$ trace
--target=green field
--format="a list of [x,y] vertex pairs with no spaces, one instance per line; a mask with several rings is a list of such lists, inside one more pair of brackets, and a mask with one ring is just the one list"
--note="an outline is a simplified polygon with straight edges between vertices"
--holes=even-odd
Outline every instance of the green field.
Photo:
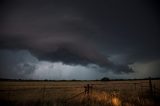
[[[132,81],[108,81],[104,82],[100,81],[56,81],[58,82],[50,81],[0,81],[0,106],[6,106],[4,105],[15,106],[159,106],[160,104],[158,100],[159,98],[160,80],[152,80],[152,93],[148,80],[136,80]],[[85,93],[85,91],[84,87],[88,84],[92,85],[92,90],[90,87],[90,91],[89,93]]]

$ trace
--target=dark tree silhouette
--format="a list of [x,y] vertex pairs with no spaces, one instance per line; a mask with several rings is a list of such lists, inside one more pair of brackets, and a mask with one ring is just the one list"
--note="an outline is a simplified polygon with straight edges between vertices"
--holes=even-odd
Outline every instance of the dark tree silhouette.
[[109,81],[110,79],[106,77],[104,77],[100,80],[103,81]]

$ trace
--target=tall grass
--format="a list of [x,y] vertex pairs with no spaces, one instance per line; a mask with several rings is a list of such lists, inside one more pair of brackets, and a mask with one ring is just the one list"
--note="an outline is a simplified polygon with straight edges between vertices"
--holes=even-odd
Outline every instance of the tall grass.
[[[127,82],[114,81],[106,82],[100,82],[96,81],[98,82],[0,82],[0,106],[6,106],[4,105],[15,106],[158,106],[160,102],[155,102],[153,98],[149,97],[149,93],[148,89],[143,88],[141,90],[141,86],[136,86],[136,90],[134,85],[128,83],[133,83],[129,81]],[[81,94],[76,97],[72,97],[77,94],[84,91],[84,86],[88,83],[94,84],[92,93],[88,95],[84,93]],[[154,84],[159,87],[158,85],[160,81],[158,81]],[[67,98],[72,98],[71,100]],[[122,84],[122,83],[126,83],[127,84]],[[143,83],[146,84],[147,86],[147,83]]]

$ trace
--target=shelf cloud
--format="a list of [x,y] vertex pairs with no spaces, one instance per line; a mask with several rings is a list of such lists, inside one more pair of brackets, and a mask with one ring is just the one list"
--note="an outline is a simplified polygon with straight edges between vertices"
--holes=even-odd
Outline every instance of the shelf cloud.
[[[16,64],[22,64],[19,66],[25,70],[31,70],[23,73],[29,74],[33,73],[36,68],[36,64],[42,61],[50,62],[54,64],[60,62],[65,65],[74,66],[74,67],[78,66],[87,67],[91,64],[95,64],[99,67],[96,71],[102,73],[111,72],[115,75],[125,74],[130,75],[138,72],[134,69],[140,70],[142,64],[147,64],[151,62],[154,64],[159,64],[160,56],[160,47],[159,42],[160,38],[159,36],[160,32],[159,28],[159,11],[160,9],[155,0],[142,0],[140,3],[139,0],[129,1],[125,0],[119,1],[120,0],[107,1],[103,0],[81,1],[71,1],[62,0],[58,1],[42,0],[41,1],[37,0],[30,1],[26,0],[23,1],[19,0],[4,0],[0,5],[1,16],[0,19],[0,51],[1,63],[0,68],[5,69],[9,64],[3,64],[7,60],[11,60],[12,56],[10,58],[6,56],[8,55],[2,56],[7,52],[13,52],[13,57],[18,58],[17,52],[22,52],[25,50],[24,54],[20,56],[22,58],[29,54],[30,54],[30,60],[36,60],[36,63],[32,64],[29,61],[25,62],[22,60]],[[159,69],[157,65],[152,65],[151,69]],[[16,66],[14,64],[12,67]],[[160,75],[157,71],[158,75]]]

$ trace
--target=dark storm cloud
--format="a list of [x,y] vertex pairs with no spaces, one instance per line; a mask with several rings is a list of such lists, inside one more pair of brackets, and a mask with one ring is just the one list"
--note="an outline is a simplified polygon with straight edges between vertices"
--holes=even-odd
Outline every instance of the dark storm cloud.
[[78,39],[77,42],[73,41],[73,43],[70,38],[69,41],[66,41],[66,38],[61,37],[59,40],[59,38],[55,40],[56,35],[55,37],[52,38],[52,37],[44,39],[37,38],[37,39],[27,41],[27,39],[21,39],[20,43],[19,40],[15,39],[12,39],[5,41],[5,36],[1,42],[2,45],[1,48],[5,48],[14,50],[17,49],[17,50],[22,49],[27,49],[36,57],[40,60],[45,60],[55,62],[59,62],[61,61],[66,64],[73,64],[71,65],[77,64],[86,65],[90,63],[94,63],[107,68],[111,70],[111,68],[116,67],[116,66],[103,55],[101,54],[95,49],[91,46],[85,44],[81,44]]
[[35,65],[34,65],[37,61],[37,59],[31,56],[29,52],[25,50],[18,51],[16,50],[0,50],[0,77],[3,78],[27,78],[27,76],[33,73],[35,69]]
[[[81,0],[75,1],[76,0],[62,1],[37,1],[35,0],[31,1],[27,1],[13,0],[12,2],[8,1],[5,1],[2,6],[3,15],[1,21],[2,25],[0,31],[1,32],[0,39],[0,47],[4,49],[27,49],[35,56],[39,58],[37,59],[43,60],[54,61],[52,62],[62,61],[67,64],[81,64],[85,65],[91,63],[95,63],[117,73],[126,72],[124,73],[133,72],[133,70],[129,69],[128,65],[137,61],[148,61],[156,59],[160,59],[160,48],[158,43],[159,41],[159,21],[157,17],[159,17],[158,8],[153,1],[150,5],[151,1],[141,0],[136,0],[132,1],[124,0],[121,1],[117,0],[89,0],[85,1]],[[112,62],[107,58],[113,55],[117,55],[118,54],[125,54],[127,55],[125,64],[116,64]]]

